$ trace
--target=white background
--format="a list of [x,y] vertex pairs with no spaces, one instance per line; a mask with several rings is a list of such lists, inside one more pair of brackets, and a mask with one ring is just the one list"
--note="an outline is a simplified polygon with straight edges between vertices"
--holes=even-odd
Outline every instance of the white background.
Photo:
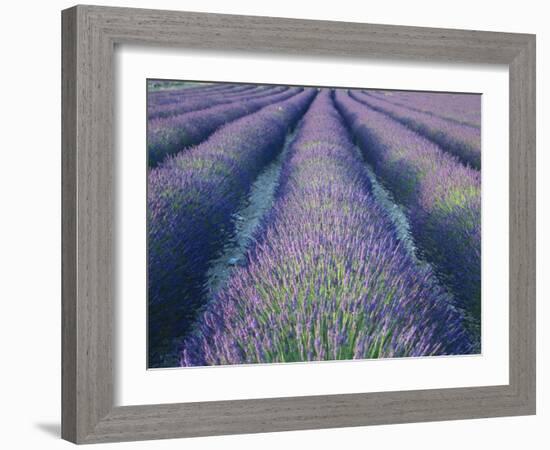
[[[116,297],[115,346],[115,401],[117,405],[147,404],[386,391],[508,384],[508,284],[501,281],[508,278],[508,98],[508,70],[503,66],[441,65],[376,60],[338,61],[329,58],[271,57],[267,55],[247,55],[185,50],[165,50],[136,46],[121,46],[116,53],[116,101],[117,197],[121,206],[116,219],[117,260],[119,268]],[[301,364],[250,365],[145,371],[146,362],[146,291],[144,282],[146,271],[146,199],[145,152],[146,130],[144,118],[146,104],[145,77],[204,80],[223,75],[223,80],[357,87],[378,87],[422,90],[472,92],[482,93],[482,256],[482,355],[329,362]]]
[[[0,189],[3,211],[1,230],[3,308],[1,317],[2,367],[0,389],[2,424],[2,446],[8,448],[69,448],[69,444],[59,440],[60,392],[60,20],[59,11],[73,3],[57,0],[46,2],[9,2],[2,10],[2,47],[1,96],[3,168]],[[116,448],[180,448],[185,445],[189,449],[233,448],[238,449],[275,448],[333,448],[344,445],[415,449],[516,448],[543,449],[543,438],[547,439],[550,401],[544,369],[550,356],[544,341],[548,333],[542,328],[549,325],[548,309],[541,300],[548,295],[548,264],[543,255],[550,249],[542,229],[549,228],[547,198],[548,182],[541,178],[550,168],[541,150],[549,144],[543,125],[548,122],[548,49],[544,46],[550,35],[542,2],[525,0],[521,2],[484,2],[465,0],[461,2],[405,1],[359,3],[355,1],[302,3],[279,0],[275,2],[203,0],[175,1],[120,1],[101,4],[306,18],[537,33],[538,161],[538,300],[538,416],[309,431],[168,441],[119,444]]]

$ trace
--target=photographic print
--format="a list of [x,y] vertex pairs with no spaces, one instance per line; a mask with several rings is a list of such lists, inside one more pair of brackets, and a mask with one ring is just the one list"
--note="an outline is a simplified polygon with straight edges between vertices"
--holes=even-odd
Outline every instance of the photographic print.
[[148,79],[147,84],[147,302],[148,368],[160,368],[410,357],[428,357],[479,354],[481,350],[481,94],[426,92],[357,88],[294,86]]

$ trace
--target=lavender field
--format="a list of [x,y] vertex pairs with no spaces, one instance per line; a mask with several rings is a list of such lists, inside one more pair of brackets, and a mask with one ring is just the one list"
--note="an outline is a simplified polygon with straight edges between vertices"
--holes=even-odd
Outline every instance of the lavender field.
[[147,113],[148,193],[148,364],[149,368],[479,354],[481,349],[481,97],[476,94],[460,94],[217,83],[192,83],[149,80]]

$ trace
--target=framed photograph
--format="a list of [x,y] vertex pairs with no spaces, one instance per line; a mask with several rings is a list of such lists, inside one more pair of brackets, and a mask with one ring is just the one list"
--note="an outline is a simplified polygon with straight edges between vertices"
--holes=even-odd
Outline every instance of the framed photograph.
[[62,436],[71,442],[86,443],[185,437],[535,414],[535,39],[534,35],[87,6],[76,6],[62,12],[63,143]]

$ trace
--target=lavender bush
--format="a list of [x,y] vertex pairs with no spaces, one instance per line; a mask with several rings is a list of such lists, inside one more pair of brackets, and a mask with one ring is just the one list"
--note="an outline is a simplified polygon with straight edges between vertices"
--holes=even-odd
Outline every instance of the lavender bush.
[[181,364],[186,366],[226,364],[461,354],[470,353],[473,348],[463,325],[461,314],[452,306],[448,297],[428,270],[419,268],[396,237],[391,221],[372,197],[367,173],[334,106],[329,90],[323,90],[316,98],[305,116],[282,169],[281,182],[273,209],[265,221],[255,247],[249,252],[247,266],[235,269],[227,286],[203,311],[192,333],[182,345]]
[[210,108],[169,117],[154,119],[148,122],[147,141],[148,162],[150,167],[154,167],[168,155],[179,152],[185,148],[196,145],[205,139],[219,127],[229,122],[247,115],[273,103],[283,101],[301,92],[303,88],[291,88],[284,92],[256,99],[216,106]]
[[393,193],[396,200],[406,207],[412,227],[412,233],[425,258],[434,264],[439,276],[453,291],[458,305],[472,317],[475,323],[479,323],[481,290],[481,219],[480,172],[463,165],[457,158],[441,150],[438,146],[383,114],[353,99],[347,92],[337,91],[335,95],[336,103],[364,154],[384,183]]
[[352,90],[349,95],[356,100],[374,109],[387,115],[436,143],[444,150],[457,156],[462,162],[479,170],[481,166],[481,136],[480,129],[473,127],[456,123],[428,114],[411,110],[366,93]]
[[219,251],[224,241],[232,231],[231,217],[241,200],[260,171],[281,150],[287,133],[298,121],[316,94],[316,90],[308,89],[300,93],[296,90],[283,96],[273,96],[270,101],[277,102],[254,113],[223,126],[206,141],[199,145],[166,160],[158,167],[150,170],[148,177],[148,316],[149,360],[150,366],[159,367],[169,364],[162,358],[169,350],[173,339],[186,333],[203,298],[205,275],[209,262]]

